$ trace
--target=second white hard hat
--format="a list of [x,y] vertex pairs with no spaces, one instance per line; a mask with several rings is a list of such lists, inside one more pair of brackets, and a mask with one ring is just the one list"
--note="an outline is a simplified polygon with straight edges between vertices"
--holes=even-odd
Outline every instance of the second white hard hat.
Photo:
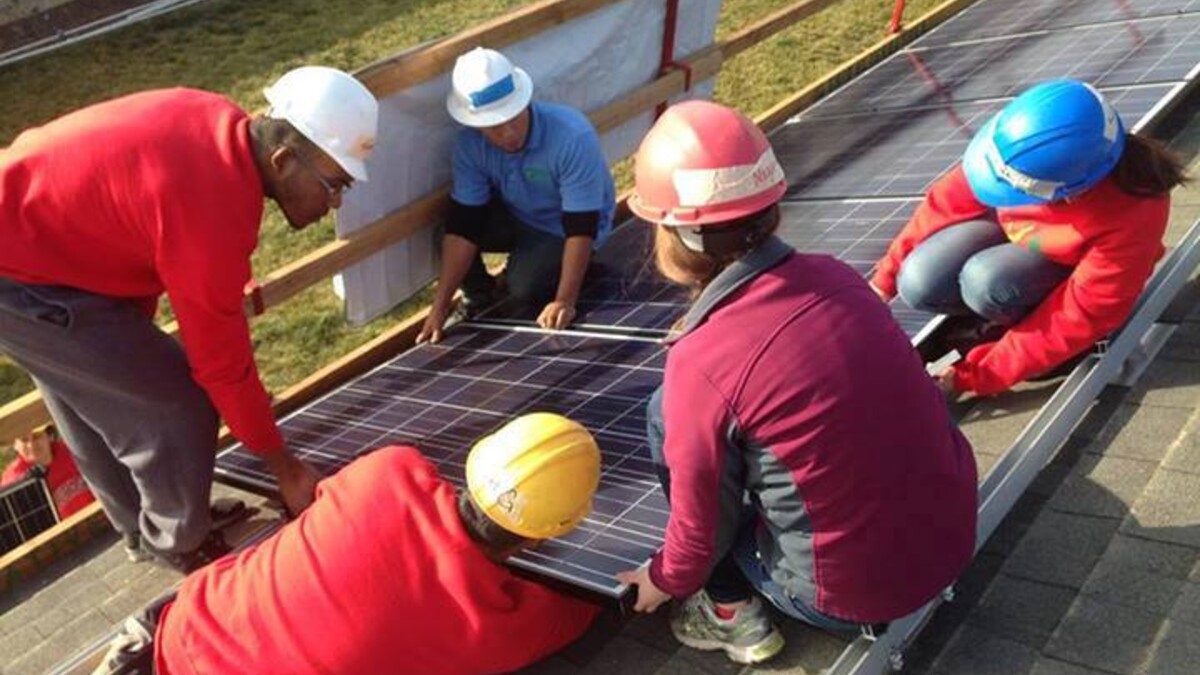
[[263,92],[270,105],[267,117],[285,120],[323,151],[356,180],[367,182],[368,176],[365,161],[374,147],[378,124],[378,104],[373,94],[355,77],[337,69],[320,66],[304,66],[289,71]]
[[531,79],[525,71],[513,65],[503,54],[494,50],[478,47],[458,57],[451,77],[452,87],[447,99],[447,110],[457,122],[470,127],[489,127],[505,123],[518,115],[530,103],[533,88]]

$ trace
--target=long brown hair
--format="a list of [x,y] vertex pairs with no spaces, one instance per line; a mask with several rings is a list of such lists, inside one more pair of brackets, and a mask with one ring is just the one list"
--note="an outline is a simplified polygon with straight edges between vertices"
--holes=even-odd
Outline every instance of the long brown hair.
[[660,225],[656,228],[654,247],[656,265],[660,273],[670,281],[689,288],[695,298],[724,269],[753,249],[777,230],[780,220],[779,204],[774,204],[750,215],[727,223],[706,237],[720,237],[721,233],[731,234],[711,253],[694,251],[686,246],[672,227]]
[[1121,190],[1135,196],[1151,197],[1165,194],[1175,187],[1188,181],[1181,160],[1156,140],[1133,134],[1127,134],[1125,147],[1119,160],[1110,175]]

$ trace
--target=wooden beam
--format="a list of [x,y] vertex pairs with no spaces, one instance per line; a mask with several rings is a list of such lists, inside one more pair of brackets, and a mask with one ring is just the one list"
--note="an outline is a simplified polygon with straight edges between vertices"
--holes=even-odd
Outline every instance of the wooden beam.
[[838,2],[840,0],[802,0],[802,1],[781,9],[769,16],[739,31],[719,43],[722,53],[727,59],[751,47]]
[[0,407],[0,443],[6,443],[23,435],[49,420],[49,416],[38,391],[35,390],[10,401]]
[[450,70],[456,58],[477,46],[501,48],[570,21],[575,18],[613,4],[620,0],[546,0],[489,21],[450,37],[372,64],[359,71],[357,75],[377,96],[382,97],[428,80]]

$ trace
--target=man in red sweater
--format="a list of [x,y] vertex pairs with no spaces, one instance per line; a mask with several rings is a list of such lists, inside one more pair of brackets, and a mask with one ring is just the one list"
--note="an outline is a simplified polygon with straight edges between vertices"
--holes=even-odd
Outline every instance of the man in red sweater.
[[64,519],[78,511],[95,499],[81,475],[70,453],[50,424],[14,442],[13,446],[17,456],[5,468],[0,478],[0,487],[15,483],[35,471],[43,473],[52,497],[59,518]]
[[[272,109],[255,119],[220,95],[189,89],[149,91],[94,105],[22,133],[0,156],[0,350],[33,376],[61,433],[113,525],[123,536],[131,559],[148,553],[185,572],[229,550],[213,527],[209,503],[219,414],[239,440],[256,453],[277,477],[285,504],[296,513],[310,503],[318,474],[287,450],[256,369],[241,297],[251,277],[250,257],[257,244],[264,197],[273,198],[293,228],[303,228],[340,205],[342,191],[367,177],[364,162],[375,140],[378,104],[361,82],[331,68],[305,67],[287,73],[265,92]],[[158,300],[165,292],[180,326],[183,348],[152,323]]]
[[415,448],[391,446],[367,454],[319,484],[315,503],[271,537],[235,556],[226,557],[186,578],[177,593],[127,621],[96,674],[196,675],[200,673],[309,674],[407,673],[461,675],[510,672],[543,657],[579,637],[598,613],[595,607],[511,574],[500,562],[522,548],[568,532],[589,513],[600,472],[600,453],[593,438],[582,426],[552,413],[535,413],[518,418],[476,444],[466,459],[466,490],[457,490]]

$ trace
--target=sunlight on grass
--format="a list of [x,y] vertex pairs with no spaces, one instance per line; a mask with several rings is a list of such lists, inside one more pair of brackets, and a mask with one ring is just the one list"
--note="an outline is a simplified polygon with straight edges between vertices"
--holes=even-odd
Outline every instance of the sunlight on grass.
[[[451,34],[527,4],[519,0],[259,0],[255,2],[214,0],[5,69],[0,80],[0,136],[5,144],[19,131],[89,103],[143,89],[181,85],[223,92],[251,111],[262,108],[261,89],[289,68],[310,62],[355,69],[408,48]],[[884,36],[893,0],[846,0],[731,61],[718,81],[716,97],[753,115],[766,109]],[[363,327],[347,327],[339,303],[326,281],[252,322],[257,359],[267,387],[277,392],[377,335],[426,302],[420,297]],[[273,204],[269,204],[253,266],[260,276],[332,240],[332,224],[327,220],[298,233],[290,230]],[[717,35],[727,35],[787,5],[793,0],[726,0]],[[32,383],[12,364],[0,357],[0,402],[28,391]],[[934,0],[908,1],[908,18],[913,19],[939,3]],[[631,167],[627,161],[614,170],[621,190],[631,185]]]

